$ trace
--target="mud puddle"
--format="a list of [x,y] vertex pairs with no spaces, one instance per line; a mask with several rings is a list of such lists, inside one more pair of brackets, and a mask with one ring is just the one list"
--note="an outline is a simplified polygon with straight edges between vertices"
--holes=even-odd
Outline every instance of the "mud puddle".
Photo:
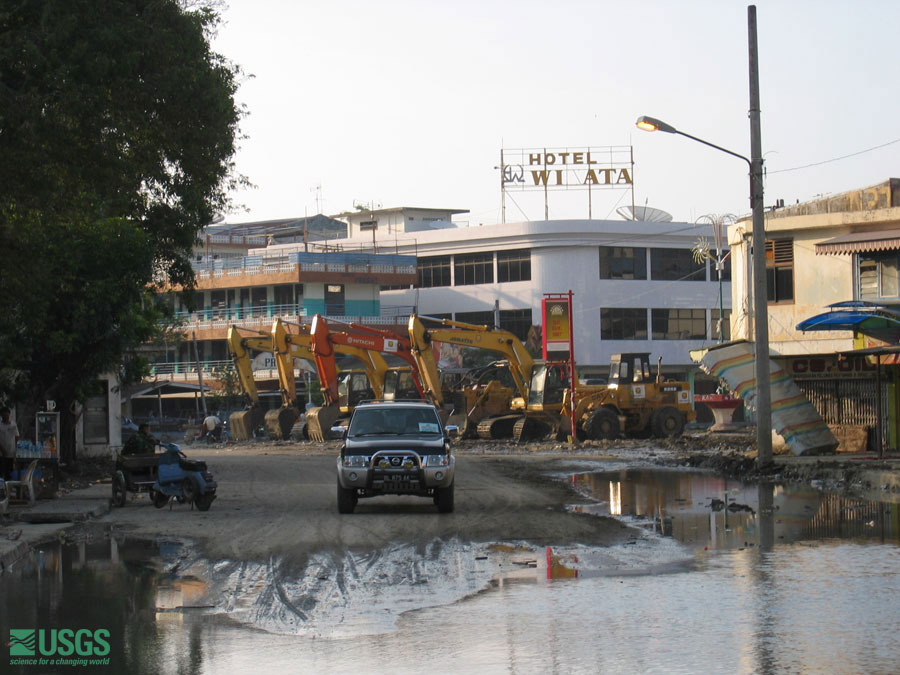
[[784,485],[769,483],[746,485],[738,481],[692,471],[669,469],[645,468],[608,471],[579,471],[562,477],[587,501],[567,505],[570,511],[618,518],[626,523],[675,540],[692,549],[715,550],[732,550],[756,546],[834,539],[900,543],[900,504],[868,500],[806,486]]

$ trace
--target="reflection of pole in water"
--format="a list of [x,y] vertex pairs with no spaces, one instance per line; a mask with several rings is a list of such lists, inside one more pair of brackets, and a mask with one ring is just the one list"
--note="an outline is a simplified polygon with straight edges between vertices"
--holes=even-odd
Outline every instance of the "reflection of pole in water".
[[770,551],[774,546],[775,541],[774,524],[774,484],[766,482],[760,482],[758,485],[758,505],[759,545],[761,550],[766,551]]

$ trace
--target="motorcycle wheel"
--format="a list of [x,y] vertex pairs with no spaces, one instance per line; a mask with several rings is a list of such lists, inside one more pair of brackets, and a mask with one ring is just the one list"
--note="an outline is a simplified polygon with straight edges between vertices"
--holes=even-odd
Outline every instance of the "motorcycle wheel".
[[195,500],[195,504],[199,511],[208,511],[211,505],[215,495],[209,494],[203,494],[205,495],[198,496]]
[[169,495],[157,490],[152,490],[151,496],[153,504],[157,508],[162,508],[168,503],[170,498]]
[[196,488],[193,480],[189,477],[184,479],[182,486],[182,497],[184,502],[189,504],[194,502],[196,498]]

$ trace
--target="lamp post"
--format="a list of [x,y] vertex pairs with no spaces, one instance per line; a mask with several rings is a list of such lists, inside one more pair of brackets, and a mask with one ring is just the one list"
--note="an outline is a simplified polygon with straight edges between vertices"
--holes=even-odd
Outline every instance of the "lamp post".
[[765,251],[765,231],[763,205],[763,163],[761,147],[760,105],[758,63],[756,6],[750,5],[748,9],[749,83],[750,93],[750,125],[751,159],[710,142],[683,132],[668,124],[652,117],[642,116],[636,122],[638,128],[649,131],[661,131],[683,136],[743,160],[748,164],[750,171],[750,197],[752,212],[753,281],[754,329],[756,347],[755,370],[757,386],[756,398],[757,418],[757,464],[762,467],[772,463],[771,416],[771,404]]

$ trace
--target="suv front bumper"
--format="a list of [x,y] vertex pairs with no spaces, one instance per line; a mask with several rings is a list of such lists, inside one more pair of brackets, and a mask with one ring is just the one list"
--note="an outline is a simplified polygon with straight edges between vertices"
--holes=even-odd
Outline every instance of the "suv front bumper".
[[345,457],[338,457],[338,478],[342,488],[361,490],[366,495],[389,494],[410,494],[419,495],[426,494],[436,488],[447,488],[454,482],[455,458],[451,455],[440,455],[446,459],[446,464],[435,465],[426,463],[428,455],[423,455],[410,451],[394,451],[386,450],[377,452],[364,461],[358,460],[351,461],[349,467],[345,461]]

